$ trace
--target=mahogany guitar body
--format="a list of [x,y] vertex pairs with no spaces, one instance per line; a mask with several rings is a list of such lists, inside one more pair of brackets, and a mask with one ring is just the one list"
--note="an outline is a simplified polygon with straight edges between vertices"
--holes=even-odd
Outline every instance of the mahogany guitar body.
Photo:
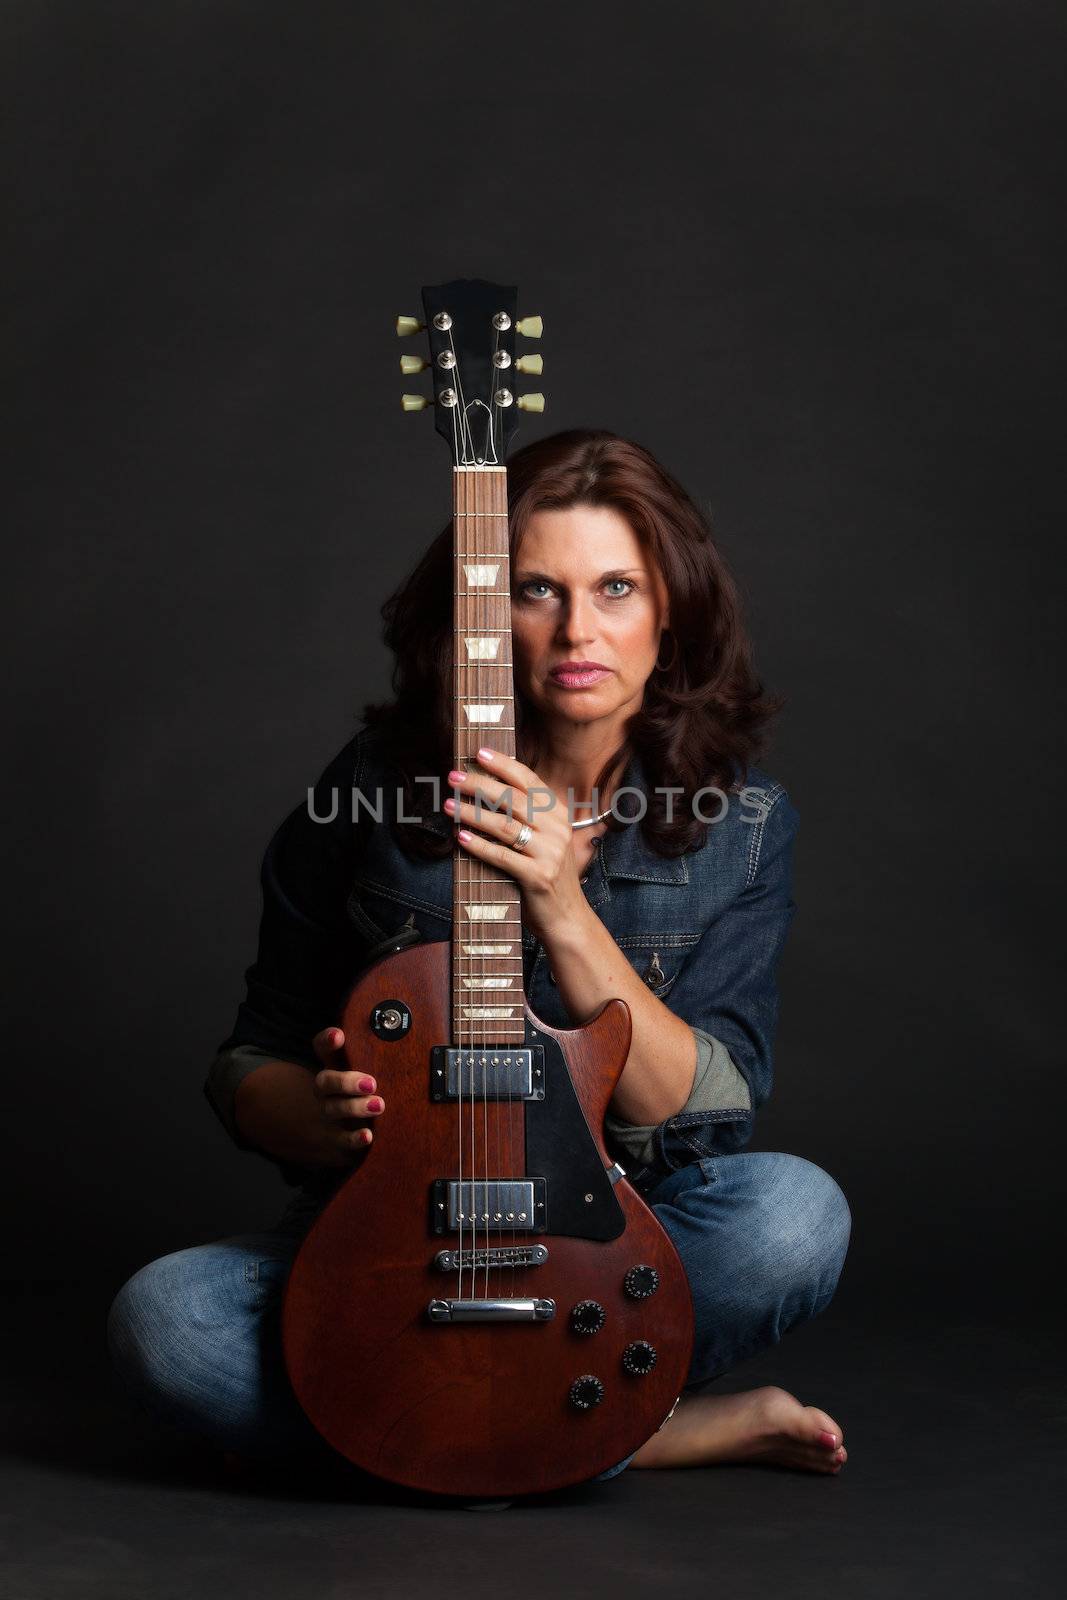
[[[436,1098],[434,1047],[449,1044],[450,946],[447,940],[389,955],[360,976],[339,1018],[350,1065],[373,1073],[387,1103],[372,1144],[312,1225],[293,1262],[283,1305],[283,1347],[293,1391],[316,1429],[342,1456],[375,1475],[422,1491],[477,1496],[544,1492],[587,1480],[634,1452],[660,1426],[687,1381],[693,1337],[692,1302],[682,1263],[659,1220],[612,1163],[602,1141],[603,1117],[630,1048],[630,1013],[623,1000],[612,1000],[584,1027],[548,1029],[525,1006],[526,1038],[543,1064],[536,1097],[501,1099]],[[533,1177],[537,1225],[528,1232],[467,1236],[467,1247],[537,1247],[541,1264],[468,1269],[457,1296],[522,1296],[554,1309],[541,1321],[434,1321],[429,1308],[457,1295],[457,1272],[439,1266],[440,1251],[457,1251],[461,1239],[446,1226],[447,1181],[457,1178],[457,1157],[476,1180]],[[380,1007],[398,1001],[407,1025],[397,1038],[382,1037]]]

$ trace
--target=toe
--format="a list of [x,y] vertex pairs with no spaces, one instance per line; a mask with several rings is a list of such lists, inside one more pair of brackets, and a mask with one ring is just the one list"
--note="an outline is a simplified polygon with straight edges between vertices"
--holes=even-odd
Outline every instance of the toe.
[[839,1424],[827,1413],[816,1407],[806,1407],[806,1416],[812,1428],[814,1438],[821,1445],[831,1451],[843,1445],[843,1433]]

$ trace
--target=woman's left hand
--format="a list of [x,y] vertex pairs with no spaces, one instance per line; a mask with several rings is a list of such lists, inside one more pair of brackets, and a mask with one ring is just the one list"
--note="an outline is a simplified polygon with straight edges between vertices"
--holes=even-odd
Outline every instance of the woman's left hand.
[[[522,893],[525,922],[542,941],[589,908],[581,887],[572,843],[573,831],[566,809],[532,769],[508,755],[479,749],[478,762],[490,774],[450,772],[447,783],[461,796],[458,806],[452,797],[444,802],[444,809],[462,825],[458,837],[462,849],[515,877]],[[533,832],[520,852],[512,847],[525,821]],[[477,809],[473,799],[480,794],[486,804]],[[502,807],[496,811],[488,809],[490,803]]]

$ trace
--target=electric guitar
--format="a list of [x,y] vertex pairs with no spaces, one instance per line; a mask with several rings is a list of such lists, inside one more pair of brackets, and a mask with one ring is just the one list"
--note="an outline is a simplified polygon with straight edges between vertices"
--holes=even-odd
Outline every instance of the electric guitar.
[[[605,1149],[602,1121],[631,1046],[630,1008],[614,998],[581,1028],[552,1029],[531,1012],[523,994],[520,891],[514,878],[456,848],[451,939],[389,954],[358,976],[339,1017],[349,1067],[373,1073],[390,1106],[362,1163],[340,1185],[303,1239],[290,1272],[283,1305],[283,1345],[292,1390],[317,1431],[344,1457],[373,1474],[413,1488],[443,1494],[508,1496],[556,1489],[592,1478],[637,1449],[668,1416],[687,1378],[693,1338],[692,1302],[682,1264],[667,1233]],[[481,280],[462,280],[423,289],[424,320],[398,318],[398,334],[428,336],[428,357],[403,356],[403,372],[432,371],[434,396],[404,395],[405,410],[432,408],[452,458],[454,525],[454,765],[464,769],[491,730],[494,747],[515,756],[506,454],[520,411],[540,412],[542,395],[514,393],[515,374],[542,371],[540,355],[516,356],[516,337],[539,338],[541,318],[517,316],[517,290]]]

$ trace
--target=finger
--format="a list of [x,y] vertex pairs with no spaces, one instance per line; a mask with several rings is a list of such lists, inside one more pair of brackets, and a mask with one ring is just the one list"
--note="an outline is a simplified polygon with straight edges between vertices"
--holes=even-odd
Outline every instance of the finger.
[[377,1117],[385,1110],[385,1102],[381,1095],[352,1097],[333,1096],[324,1099],[321,1108],[324,1115],[332,1120],[341,1120],[353,1118]]
[[449,773],[449,781],[454,793],[443,804],[443,809],[451,810],[456,798],[465,799],[474,806],[478,815],[518,816],[525,821],[529,815],[529,798],[522,787],[503,783],[479,773],[468,773],[459,781],[455,771]]
[[342,1150],[353,1153],[359,1152],[369,1146],[373,1141],[373,1131],[369,1128],[361,1128],[354,1130],[337,1130],[335,1137],[337,1144]]
[[312,1038],[312,1046],[317,1056],[325,1063],[331,1065],[335,1063],[343,1047],[345,1037],[343,1032],[340,1028],[332,1026],[321,1030]]
[[514,757],[487,747],[480,747],[477,752],[477,759],[491,774],[505,782],[516,784],[525,789],[539,782],[534,771]]
[[526,823],[519,817],[477,808],[474,804],[462,801],[458,804],[453,800],[447,800],[444,804],[444,809],[457,820],[478,827],[509,845],[519,836]]
[[504,846],[460,827],[456,836],[462,847],[473,855],[498,866],[503,870],[521,880],[535,864],[530,862],[524,852],[514,850],[510,845]]
[[373,1094],[377,1088],[377,1083],[374,1077],[363,1072],[342,1069],[326,1068],[317,1074],[314,1081],[316,1089],[322,1096],[350,1096]]

